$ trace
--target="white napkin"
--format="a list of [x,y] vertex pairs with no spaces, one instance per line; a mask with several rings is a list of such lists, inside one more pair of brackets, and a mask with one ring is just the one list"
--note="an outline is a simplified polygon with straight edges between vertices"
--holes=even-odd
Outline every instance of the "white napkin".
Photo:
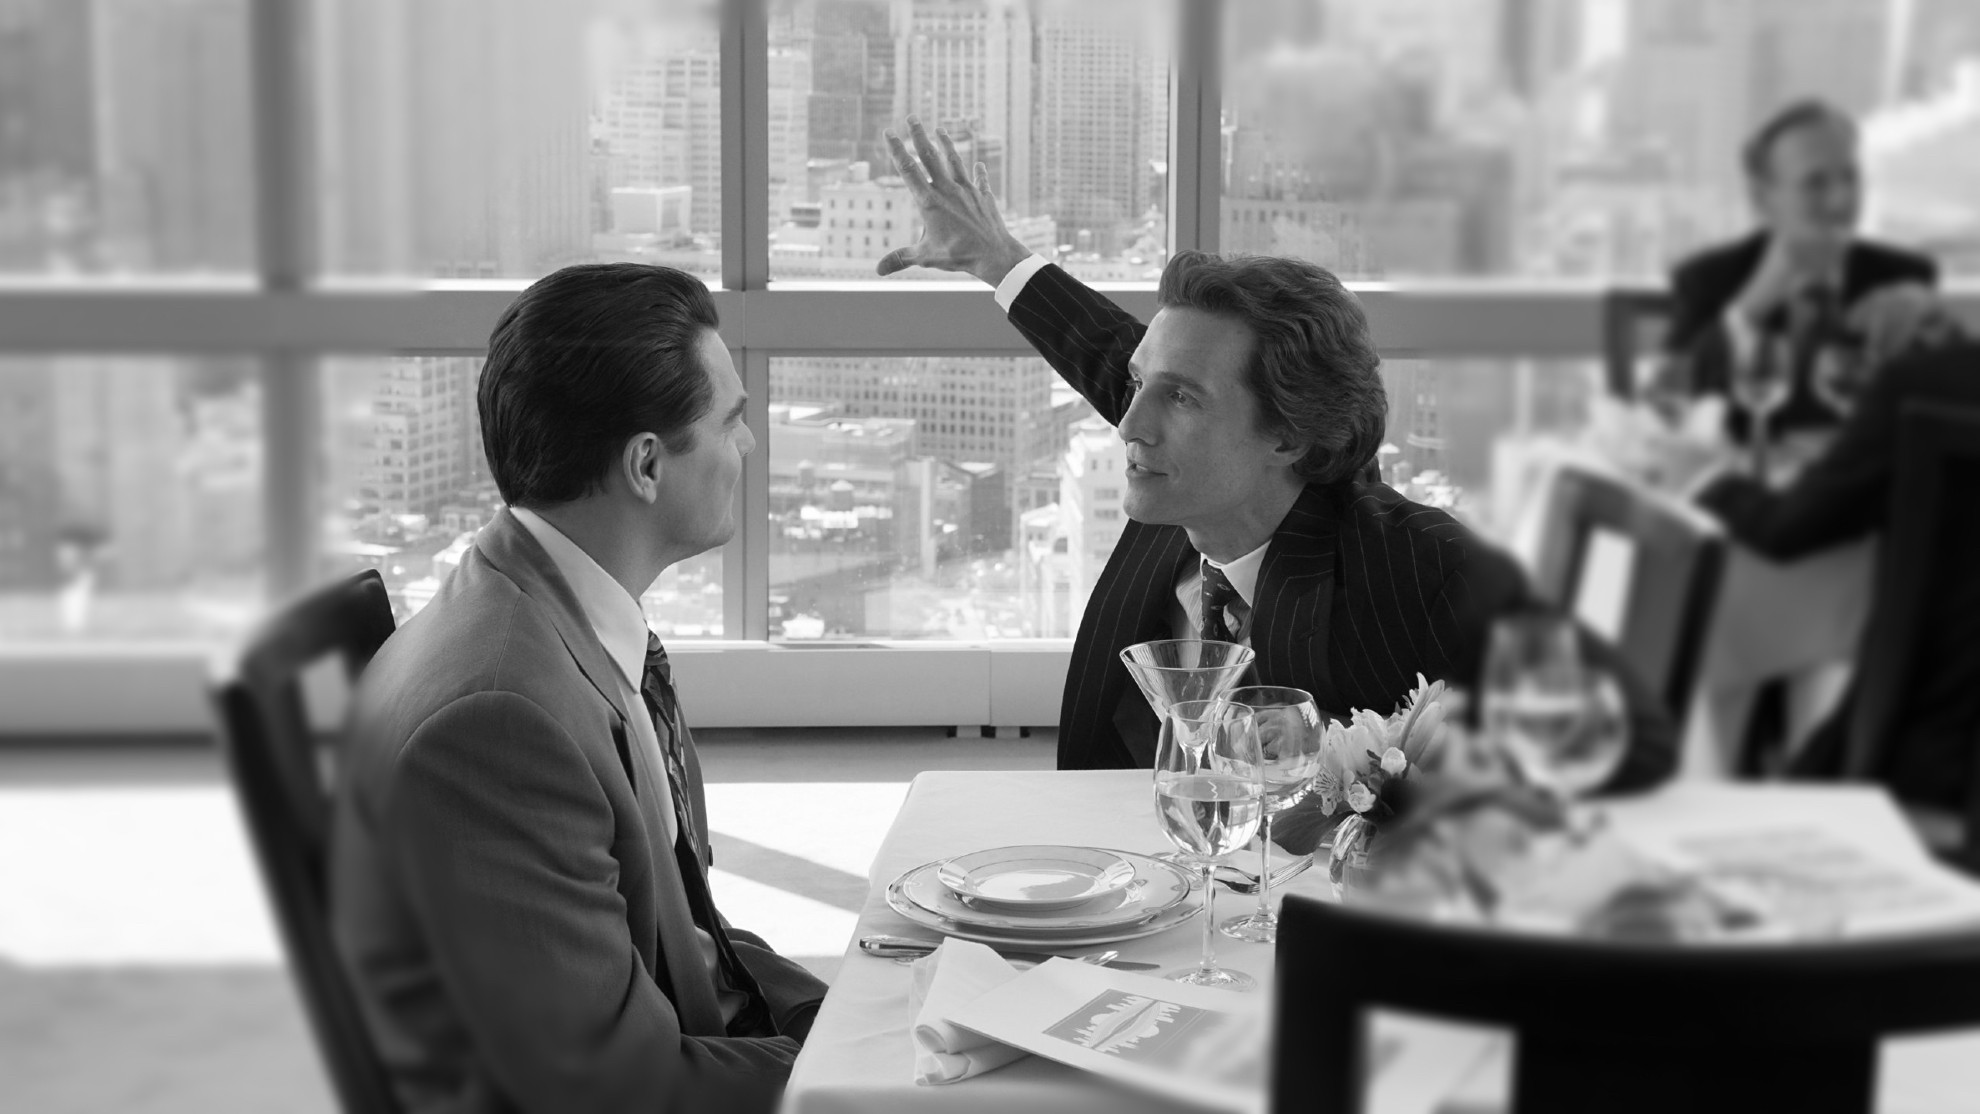
[[1021,1050],[951,1024],[948,1019],[957,1009],[1016,977],[1020,972],[984,944],[950,938],[913,965],[910,992],[911,1035],[915,1046],[914,1069],[916,1084],[933,1085],[953,1083],[990,1071],[1029,1055]]

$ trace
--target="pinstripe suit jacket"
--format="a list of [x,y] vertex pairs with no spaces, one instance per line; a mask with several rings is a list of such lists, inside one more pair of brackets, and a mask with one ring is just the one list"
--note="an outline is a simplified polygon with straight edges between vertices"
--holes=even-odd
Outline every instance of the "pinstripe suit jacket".
[[[1382,483],[1307,486],[1270,541],[1255,588],[1249,639],[1257,655],[1251,683],[1294,686],[1311,692],[1323,711],[1343,718],[1359,707],[1387,713],[1411,690],[1418,674],[1475,688],[1491,619],[1506,611],[1537,606],[1515,564],[1440,510],[1413,504]],[[1168,636],[1175,583],[1198,556],[1182,527],[1130,521],[1096,585],[1081,622],[1062,700],[1058,758],[1060,768],[1131,768],[1152,766],[1155,720],[1117,657],[1123,646]],[[1118,425],[1131,398],[1127,366],[1146,326],[1054,265],[1032,276],[1011,307],[1010,321],[1105,420]],[[1584,652],[1622,678],[1632,713],[1632,752],[1611,784],[1619,789],[1655,782],[1674,766],[1674,731],[1656,699],[1604,644],[1584,634]]]

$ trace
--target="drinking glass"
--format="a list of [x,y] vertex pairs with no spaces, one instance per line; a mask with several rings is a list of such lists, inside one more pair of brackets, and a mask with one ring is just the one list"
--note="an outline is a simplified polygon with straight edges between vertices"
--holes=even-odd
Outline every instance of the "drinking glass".
[[1773,414],[1786,404],[1791,392],[1789,347],[1785,339],[1775,336],[1765,336],[1751,358],[1734,366],[1729,385],[1729,394],[1749,415],[1749,438],[1756,478],[1765,483],[1767,477],[1769,425]]
[[1553,614],[1532,613],[1503,617],[1494,624],[1484,672],[1482,712],[1486,729],[1503,747],[1531,783],[1566,800],[1585,795],[1604,783],[1623,759],[1627,743],[1626,717],[1620,688],[1614,678],[1581,662],[1573,621]]
[[1177,701],[1164,717],[1155,757],[1154,778],[1156,812],[1166,835],[1201,873],[1204,924],[1201,963],[1196,967],[1168,973],[1164,977],[1187,984],[1237,990],[1255,989],[1257,979],[1240,971],[1218,968],[1215,961],[1216,925],[1214,907],[1216,888],[1212,873],[1218,859],[1245,845],[1257,834],[1263,808],[1262,764],[1251,710],[1220,700],[1216,701]]
[[1159,718],[1177,701],[1214,699],[1236,685],[1255,659],[1254,650],[1242,644],[1204,639],[1169,639],[1137,643],[1126,647],[1120,653],[1122,662]]
[[1233,690],[1224,697],[1231,704],[1250,710],[1258,743],[1263,782],[1262,833],[1257,911],[1229,919],[1219,929],[1224,935],[1252,942],[1275,943],[1277,918],[1270,905],[1272,817],[1299,802],[1307,793],[1319,771],[1324,727],[1312,695],[1301,689],[1279,686],[1245,686]]

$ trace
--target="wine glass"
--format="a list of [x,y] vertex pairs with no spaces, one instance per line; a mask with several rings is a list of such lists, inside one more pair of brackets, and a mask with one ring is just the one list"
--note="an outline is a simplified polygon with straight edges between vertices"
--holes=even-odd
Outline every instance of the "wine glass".
[[1587,795],[1606,781],[1622,761],[1627,747],[1626,714],[1619,685],[1613,677],[1585,665],[1579,655],[1575,624],[1566,617],[1544,613],[1528,613],[1500,618],[1494,625],[1484,670],[1482,713],[1487,731],[1503,748],[1530,783],[1564,800]]
[[1767,474],[1768,438],[1772,415],[1787,403],[1792,389],[1789,373],[1788,345],[1784,338],[1764,335],[1758,349],[1749,360],[1735,364],[1729,385],[1729,394],[1749,415],[1749,435],[1756,477],[1765,482]]
[[1176,701],[1164,717],[1155,757],[1154,784],[1156,811],[1164,831],[1186,860],[1199,867],[1204,897],[1203,952],[1199,966],[1169,973],[1163,977],[1188,984],[1236,990],[1255,989],[1258,980],[1243,972],[1216,967],[1214,951],[1217,933],[1214,910],[1216,888],[1212,873],[1217,860],[1249,842],[1257,833],[1263,809],[1262,765],[1251,710],[1220,699],[1216,701]]
[[1205,639],[1169,639],[1137,643],[1123,648],[1119,657],[1157,715],[1161,716],[1177,701],[1205,701],[1215,699],[1237,683],[1254,661],[1254,650],[1242,644]]
[[1224,697],[1231,704],[1251,710],[1263,777],[1263,804],[1260,876],[1257,911],[1229,919],[1219,929],[1225,935],[1250,942],[1275,943],[1277,918],[1270,907],[1272,816],[1299,802],[1306,795],[1319,771],[1325,724],[1311,695],[1302,689],[1278,686],[1245,686],[1233,690]]

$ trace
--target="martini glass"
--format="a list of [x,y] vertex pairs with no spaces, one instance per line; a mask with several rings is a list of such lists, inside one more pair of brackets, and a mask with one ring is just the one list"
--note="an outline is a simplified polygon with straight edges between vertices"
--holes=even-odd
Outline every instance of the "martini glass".
[[1158,717],[1166,718],[1173,705],[1182,701],[1207,701],[1219,698],[1236,685],[1256,657],[1252,649],[1237,643],[1197,639],[1172,639],[1137,643],[1124,648],[1119,656]]

